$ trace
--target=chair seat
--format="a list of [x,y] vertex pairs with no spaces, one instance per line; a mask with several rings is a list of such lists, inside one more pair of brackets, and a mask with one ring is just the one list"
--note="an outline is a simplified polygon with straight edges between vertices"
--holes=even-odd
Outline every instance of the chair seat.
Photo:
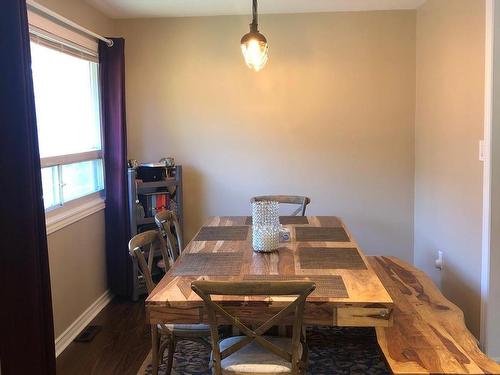
[[[262,375],[287,374],[291,374],[291,364],[279,356],[269,351],[256,342],[253,342],[239,350],[222,360],[221,365],[223,375],[246,375],[257,374]],[[265,339],[285,350],[291,353],[291,348],[292,342],[290,338],[264,336]],[[221,352],[232,345],[244,339],[245,335],[222,340],[219,345]],[[302,355],[302,345],[299,350],[300,358]]]
[[[198,335],[206,334],[208,337],[210,334],[210,326],[205,324],[164,324],[164,328],[165,327],[171,332],[176,334],[180,334],[184,333],[189,334],[200,334]],[[161,331],[162,326],[158,325]]]

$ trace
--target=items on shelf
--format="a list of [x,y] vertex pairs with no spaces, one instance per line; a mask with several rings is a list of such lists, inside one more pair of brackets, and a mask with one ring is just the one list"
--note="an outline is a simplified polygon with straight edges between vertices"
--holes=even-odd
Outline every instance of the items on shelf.
[[167,192],[156,192],[144,194],[139,194],[139,201],[143,208],[145,213],[145,217],[153,217],[157,213],[166,209],[171,209],[170,204],[170,194],[167,190]]
[[139,166],[139,162],[135,159],[129,159],[128,162],[128,168],[135,169]]
[[135,201],[136,207],[136,219],[140,219],[145,218],[146,214],[145,213],[144,206],[139,202],[141,201],[137,200]]
[[138,180],[142,180],[144,182],[152,182],[165,180],[167,176],[167,171],[164,165],[156,164],[143,164],[139,165],[136,169],[136,175]]
[[172,157],[164,157],[159,160],[159,163],[164,164],[165,167],[170,168],[174,168],[175,166],[175,159]]
[[164,179],[164,178],[175,177],[176,168],[175,159],[172,157],[163,157],[156,163],[144,163],[140,164],[136,159],[128,159],[128,168],[136,170],[137,174],[136,178],[146,182],[156,181],[160,181]]

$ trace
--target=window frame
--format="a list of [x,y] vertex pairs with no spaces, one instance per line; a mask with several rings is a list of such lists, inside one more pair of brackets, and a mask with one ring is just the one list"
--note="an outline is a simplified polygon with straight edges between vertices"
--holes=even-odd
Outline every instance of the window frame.
[[[86,152],[55,156],[40,158],[41,168],[53,167],[87,161],[99,159],[103,159],[103,151],[101,146],[101,150],[86,151]],[[101,133],[102,131],[102,124],[101,126]],[[102,139],[102,133],[101,136]]]
[[[62,173],[62,167],[65,165],[87,161],[100,160],[102,161],[103,175],[103,180],[105,183],[104,153],[101,146],[101,150],[97,150],[71,154],[41,158],[40,157],[41,168],[58,167],[58,178],[61,179]],[[87,197],[91,197],[100,201],[105,199],[105,186],[101,190],[64,202],[45,208],[46,219],[57,216],[57,214],[65,210],[73,211],[79,204],[85,205],[88,201]],[[62,191],[63,185],[57,187],[59,195],[62,195]],[[102,142],[102,120],[100,121],[101,139],[101,145]]]
[[[95,160],[101,160],[103,180],[103,189],[65,202],[59,203],[45,209],[47,235],[97,212],[102,211],[105,207],[105,153],[104,130],[102,112],[102,98],[99,83],[99,64],[97,67],[97,78],[96,82],[97,98],[96,108],[99,115],[100,149],[62,155],[40,158],[41,168],[55,167],[59,168],[59,180],[61,176],[61,170],[63,165]],[[98,64],[97,40],[89,39],[79,33],[37,13],[29,10],[28,15],[31,36],[35,36],[33,42],[45,37],[50,41],[68,42],[68,46],[73,49],[80,48],[84,56],[94,56]],[[62,184],[56,187],[62,194]],[[65,53],[63,48],[60,53]]]

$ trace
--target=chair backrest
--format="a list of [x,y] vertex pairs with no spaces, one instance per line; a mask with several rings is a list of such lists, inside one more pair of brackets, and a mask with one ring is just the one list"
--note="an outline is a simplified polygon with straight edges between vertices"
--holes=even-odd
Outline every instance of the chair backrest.
[[258,201],[276,201],[282,204],[295,204],[300,206],[290,215],[292,216],[305,216],[306,207],[310,202],[310,198],[303,196],[281,195],[266,195],[264,196],[258,196],[251,198],[251,203]]
[[155,252],[156,249],[160,249],[166,269],[165,271],[168,271],[169,267],[168,257],[164,242],[158,230],[150,230],[136,235],[129,241],[128,249],[131,255],[136,258],[141,272],[145,280],[148,292],[151,293],[155,286],[152,277],[152,269]]
[[166,240],[168,249],[172,260],[175,261],[180,255],[183,249],[183,243],[181,229],[177,216],[173,211],[168,210],[164,210],[159,212],[155,216],[155,222],[160,232]]
[[[216,375],[222,374],[221,364],[222,360],[255,340],[261,346],[291,363],[292,374],[299,374],[301,370],[300,341],[302,333],[303,315],[306,298],[315,288],[315,283],[308,281],[244,281],[240,282],[226,281],[209,281],[200,280],[192,282],[191,287],[194,292],[202,298],[207,308],[211,331],[213,356],[213,364]],[[230,314],[222,307],[211,299],[211,295],[256,296],[298,296],[291,302],[271,318],[254,330],[248,327],[236,316]],[[262,337],[272,326],[279,325],[280,320],[293,313],[294,317],[291,352],[279,347]],[[217,316],[225,318],[220,324],[230,324],[240,329],[247,337],[230,346],[221,353],[219,345],[218,323]]]

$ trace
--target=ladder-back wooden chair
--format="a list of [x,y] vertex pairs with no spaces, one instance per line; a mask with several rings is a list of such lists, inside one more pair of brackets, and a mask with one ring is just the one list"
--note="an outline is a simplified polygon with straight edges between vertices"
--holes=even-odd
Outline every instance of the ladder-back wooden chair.
[[[205,324],[161,324],[151,326],[152,342],[152,363],[153,375],[157,375],[159,366],[162,360],[164,352],[168,348],[167,374],[171,373],[173,358],[177,341],[183,339],[200,342],[209,347],[211,345],[204,339],[210,337],[210,327]],[[152,270],[155,251],[159,248],[167,271],[170,269],[168,256],[164,241],[158,230],[151,230],[139,234],[133,237],[129,243],[129,251],[132,256],[136,258],[147,287],[148,293],[152,292],[155,286],[152,276]]]
[[298,205],[299,207],[288,216],[305,216],[306,207],[311,202],[310,198],[303,196],[279,195],[266,195],[264,196],[257,196],[251,198],[251,203],[258,201],[276,201],[282,204],[289,204]]
[[174,211],[168,210],[164,210],[159,212],[155,216],[155,222],[159,230],[163,237],[166,241],[170,257],[173,262],[179,257],[183,249],[183,242],[181,228],[177,216]]
[[[210,324],[212,343],[212,363],[214,375],[263,374],[305,374],[307,369],[307,349],[303,327],[303,315],[306,298],[315,288],[315,283],[308,281],[244,281],[240,282],[226,281],[208,281],[198,280],[191,283],[192,290],[202,298],[205,304]],[[243,318],[229,313],[219,304],[211,299],[211,295],[262,296],[298,296],[293,301],[256,329],[252,329],[242,322]],[[294,317],[292,338],[262,336],[270,329],[292,313]],[[238,336],[225,339],[219,342],[218,326],[229,323],[239,329],[246,336]]]

